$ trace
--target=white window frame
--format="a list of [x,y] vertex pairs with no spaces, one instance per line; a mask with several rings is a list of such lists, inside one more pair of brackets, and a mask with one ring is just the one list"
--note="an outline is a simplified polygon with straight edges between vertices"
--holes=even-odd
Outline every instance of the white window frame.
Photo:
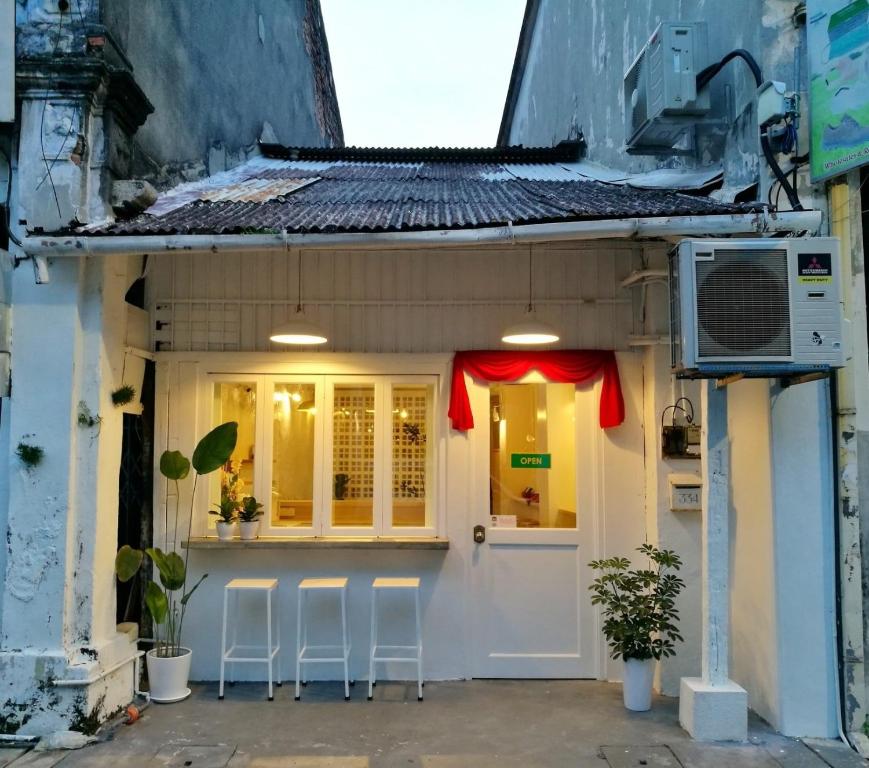
[[[222,370],[200,371],[199,435],[204,434],[214,427],[212,407],[215,383],[250,383],[255,385],[257,401],[254,479],[254,495],[264,506],[260,530],[260,537],[389,538],[433,538],[444,534],[445,514],[443,507],[446,483],[446,459],[439,423],[446,419],[444,389],[448,378],[444,371],[408,374],[381,373],[375,370],[351,374],[331,370],[326,365],[314,374],[310,366],[279,366],[263,371],[261,366],[251,365],[248,371],[236,361],[231,372]],[[373,525],[368,527],[332,526],[332,502],[333,430],[332,413],[335,384],[375,385],[375,423],[374,504]],[[303,528],[272,525],[272,504],[273,422],[271,405],[276,383],[315,384],[313,526]],[[392,444],[391,435],[392,387],[404,383],[431,386],[431,422],[427,431],[427,450],[431,451],[431,476],[427,478],[426,525],[422,527],[394,526],[392,519]],[[206,491],[198,497],[193,528],[195,536],[216,536],[208,515],[211,484],[209,476]]]
[[[389,376],[384,388],[383,399],[383,411],[387,416],[383,423],[390,425],[387,438],[384,442],[384,466],[383,535],[393,537],[409,536],[407,537],[433,536],[438,526],[438,507],[437,500],[440,495],[438,484],[438,447],[440,443],[438,437],[438,383],[436,377],[410,376]],[[391,421],[393,388],[398,385],[422,385],[431,387],[432,401],[427,409],[431,414],[431,420],[426,429],[427,446],[431,452],[431,469],[426,478],[426,525],[421,527],[395,526],[393,520],[392,474],[393,466],[391,432]]]
[[323,506],[323,437],[321,423],[324,412],[325,399],[324,395],[325,377],[321,375],[292,374],[263,375],[266,401],[272,404],[275,384],[313,384],[315,393],[314,438],[312,505],[312,526],[282,526],[273,524],[272,507],[272,488],[274,453],[274,417],[265,418],[261,439],[263,451],[267,449],[268,460],[263,462],[262,490],[264,502],[264,512],[260,528],[261,535],[280,536],[313,536],[321,534],[318,510]]

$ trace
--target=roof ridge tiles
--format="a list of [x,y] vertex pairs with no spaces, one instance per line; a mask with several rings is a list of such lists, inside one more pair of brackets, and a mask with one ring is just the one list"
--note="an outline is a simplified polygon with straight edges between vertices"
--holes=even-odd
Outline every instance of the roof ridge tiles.
[[571,162],[579,159],[585,146],[585,142],[580,139],[573,141],[562,141],[552,147],[526,147],[522,145],[499,147],[423,147],[419,148],[405,147],[290,147],[273,143],[260,143],[259,148],[265,157],[274,159],[341,161],[378,163],[422,163],[431,162],[454,163],[548,163]]

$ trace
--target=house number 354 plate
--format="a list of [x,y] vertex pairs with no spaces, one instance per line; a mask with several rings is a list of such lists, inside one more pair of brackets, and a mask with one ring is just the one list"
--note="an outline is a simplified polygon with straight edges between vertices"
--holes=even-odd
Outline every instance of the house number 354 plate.
[[671,487],[671,509],[675,511],[697,511],[701,510],[701,484],[693,485],[673,484]]

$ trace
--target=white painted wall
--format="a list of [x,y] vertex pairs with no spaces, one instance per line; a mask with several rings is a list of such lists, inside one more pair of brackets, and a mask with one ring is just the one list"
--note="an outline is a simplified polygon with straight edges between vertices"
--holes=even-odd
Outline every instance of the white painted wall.
[[[14,360],[12,397],[3,401],[5,459],[8,482],[8,508],[5,531],[7,553],[0,656],[5,691],[0,713],[14,720],[22,715],[14,705],[24,703],[28,717],[20,732],[38,734],[69,727],[77,708],[101,718],[130,701],[132,693],[132,665],[124,666],[94,685],[53,690],[51,680],[84,679],[133,656],[135,648],[115,630],[115,580],[112,567],[117,541],[118,482],[122,427],[121,413],[111,407],[110,395],[121,375],[126,314],[123,299],[132,273],[126,257],[103,257],[84,260],[59,260],[51,265],[51,283],[36,286],[31,269],[25,267],[12,273]],[[44,449],[43,463],[28,472],[14,454],[20,441]],[[98,429],[78,426],[79,401],[103,419]]]
[[[331,348],[351,355],[279,352],[268,355],[210,354],[210,350],[268,350],[268,331],[295,302],[294,255],[217,256],[206,270],[194,255],[157,256],[149,268],[155,316],[171,324],[155,337],[179,351],[162,355],[158,366],[157,453],[168,447],[190,452],[199,431],[196,422],[203,373],[219,364],[242,372],[252,365],[276,373],[284,363],[304,360],[332,371],[376,364],[411,373],[437,365],[445,375],[454,349],[498,346],[500,328],[522,311],[527,299],[527,251],[526,247],[355,253],[312,252],[304,254],[306,309],[330,329]],[[232,577],[276,575],[281,578],[285,659],[291,659],[295,640],[295,586],[301,577],[340,573],[350,575],[350,619],[354,638],[353,675],[365,677],[368,634],[368,586],[373,576],[412,573],[422,576],[427,677],[458,678],[471,676],[470,627],[475,607],[468,602],[474,511],[470,505],[469,438],[446,429],[446,397],[441,397],[437,422],[442,435],[442,461],[446,471],[444,532],[452,542],[448,552],[249,551],[233,550],[191,552],[191,577],[208,572],[208,578],[190,604],[184,635],[194,649],[193,679],[215,679],[218,673],[222,585]],[[617,283],[640,264],[641,249],[632,243],[535,246],[535,290],[540,314],[563,330],[563,346],[625,349],[633,326],[634,296],[620,289]],[[600,456],[600,476],[594,488],[580,491],[596,509],[585,511],[585,523],[593,527],[600,554],[629,554],[645,539],[643,456],[643,356],[626,351],[618,355],[628,419],[621,428],[586,436]],[[620,665],[604,664],[599,675],[618,680]],[[238,673],[263,680],[264,670],[249,666]],[[158,487],[155,502],[159,522],[164,497]],[[427,354],[373,356],[383,351]],[[324,677],[336,677],[338,670],[322,669]],[[585,392],[597,412],[596,394]],[[583,566],[583,590],[589,573]],[[392,674],[407,675],[400,667]]]
[[732,498],[731,580],[732,678],[749,692],[749,705],[781,732],[790,736],[836,736],[836,721],[833,572],[830,419],[826,383],[808,383],[785,389],[765,380],[743,381],[728,386],[731,448]]
[[[302,251],[303,291],[306,314],[329,331],[330,341],[322,351],[351,352],[436,352],[501,347],[500,334],[507,325],[521,317],[528,302],[528,245],[369,251]],[[180,251],[152,256],[149,268],[149,301],[156,319],[166,324],[153,337],[158,349],[181,351],[275,351],[281,347],[269,344],[269,332],[291,314],[297,299],[297,250],[285,253],[215,254],[187,254]],[[560,347],[626,349],[627,335],[634,331],[633,295],[619,287],[618,282],[639,266],[643,247],[632,243],[603,241],[588,243],[541,244],[533,246],[535,308],[539,317],[564,331]]]
[[748,690],[750,707],[772,723],[781,704],[777,683],[779,668],[774,567],[773,500],[768,385],[765,380],[743,380],[728,387],[728,428],[731,444],[731,657],[731,678]]

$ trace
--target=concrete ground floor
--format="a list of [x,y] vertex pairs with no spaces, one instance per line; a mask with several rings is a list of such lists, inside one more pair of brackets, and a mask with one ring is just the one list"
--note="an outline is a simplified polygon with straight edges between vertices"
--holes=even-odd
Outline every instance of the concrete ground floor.
[[14,750],[0,750],[0,766],[19,768],[250,768],[521,768],[632,768],[637,765],[670,768],[848,768],[869,765],[843,745],[832,742],[803,742],[779,736],[757,717],[751,717],[747,744],[705,744],[693,741],[678,725],[678,699],[658,697],[649,713],[631,713],[622,708],[621,685],[590,681],[559,681],[477,680],[427,683],[424,703],[417,702],[414,684],[378,683],[374,701],[368,703],[363,685],[354,687],[350,703],[344,701],[340,683],[309,683],[300,702],[294,702],[291,684],[277,690],[274,702],[267,702],[264,684],[240,683],[227,689],[226,699],[218,702],[216,684],[195,684],[191,698],[171,706],[150,705],[134,725],[116,728],[105,741],[73,752],[31,752],[18,756]]

